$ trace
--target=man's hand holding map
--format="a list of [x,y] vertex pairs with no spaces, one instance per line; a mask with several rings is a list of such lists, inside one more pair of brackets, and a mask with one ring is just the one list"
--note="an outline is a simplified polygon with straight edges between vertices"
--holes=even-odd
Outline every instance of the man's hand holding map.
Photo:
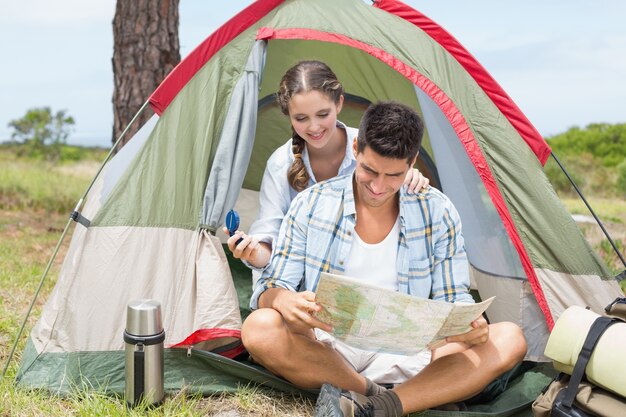
[[445,338],[467,332],[471,329],[471,322],[478,318],[491,304],[493,297],[477,304],[451,303],[420,298],[368,285],[348,277],[322,273],[316,292],[316,301],[323,309],[315,315],[320,321],[330,324],[333,328],[332,334],[338,339],[352,346],[366,350],[408,355],[413,355],[426,348],[435,348],[445,343]]

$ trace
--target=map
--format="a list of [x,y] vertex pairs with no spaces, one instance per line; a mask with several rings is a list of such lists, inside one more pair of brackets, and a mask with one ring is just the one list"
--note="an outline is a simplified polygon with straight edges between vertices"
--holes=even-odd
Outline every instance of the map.
[[471,329],[471,322],[478,318],[489,306],[495,297],[476,304],[442,302],[417,297],[369,285],[352,278],[322,272],[316,293],[316,302],[324,308],[316,314],[317,318],[333,327],[331,334],[336,338],[351,346],[366,350],[407,355],[413,355],[427,348],[431,349],[443,345],[446,337],[465,333]]

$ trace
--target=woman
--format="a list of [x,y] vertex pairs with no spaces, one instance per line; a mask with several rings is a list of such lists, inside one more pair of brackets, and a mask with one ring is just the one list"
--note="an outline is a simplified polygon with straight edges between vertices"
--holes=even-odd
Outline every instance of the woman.
[[[238,231],[226,241],[234,256],[241,259],[252,268],[264,268],[270,260],[272,245],[278,234],[282,220],[293,198],[301,191],[318,182],[340,175],[352,174],[357,163],[350,148],[358,133],[357,129],[349,127],[336,119],[344,104],[343,87],[331,69],[321,61],[301,61],[286,72],[281,81],[278,93],[278,102],[283,113],[289,117],[292,127],[293,137],[273,153],[267,163],[260,190],[260,206],[258,218],[251,227],[249,234]],[[429,180],[417,170],[409,170],[404,182],[410,192],[416,192],[428,186]]]

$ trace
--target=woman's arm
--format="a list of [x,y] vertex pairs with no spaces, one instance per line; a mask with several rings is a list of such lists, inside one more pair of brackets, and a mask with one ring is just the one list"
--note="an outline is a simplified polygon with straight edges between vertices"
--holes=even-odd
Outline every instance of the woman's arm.
[[[239,258],[246,262],[249,267],[261,269],[266,267],[271,257],[273,244],[278,235],[283,218],[289,207],[291,200],[289,185],[287,179],[287,171],[290,161],[286,154],[287,150],[284,145],[276,151],[269,159],[263,175],[259,196],[259,212],[257,218],[250,228],[249,235],[242,231],[237,231],[235,235],[228,239],[228,245],[234,257]],[[243,240],[236,244],[239,239]]]

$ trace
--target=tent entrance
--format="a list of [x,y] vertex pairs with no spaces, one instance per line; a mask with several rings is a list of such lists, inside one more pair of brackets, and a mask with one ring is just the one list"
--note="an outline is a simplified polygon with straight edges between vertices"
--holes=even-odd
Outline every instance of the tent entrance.
[[[272,93],[260,99],[258,105],[258,112],[257,135],[260,135],[272,126],[283,126],[287,120],[287,116],[283,115],[277,103],[276,93]],[[363,113],[371,103],[368,99],[346,92],[344,95],[344,103],[340,116],[340,120],[352,120],[356,123],[345,123],[349,126],[356,128]],[[432,157],[425,148],[421,146],[418,159],[415,166],[419,169],[421,173],[430,179],[430,184],[436,188],[441,190],[441,182],[439,178],[439,173]],[[284,141],[292,135],[288,124],[286,130]],[[255,188],[254,184],[244,182],[244,188]],[[269,151],[268,159],[274,149],[262,148],[264,153]]]
[[243,185],[245,189],[258,190],[266,162],[273,151],[284,143],[291,135],[291,128],[288,120],[270,97],[275,93],[285,71],[299,61],[305,59],[315,59],[328,63],[344,86],[347,102],[339,117],[348,126],[358,127],[366,103],[381,100],[396,100],[416,109],[424,118],[427,127],[417,167],[431,179],[431,183],[449,196],[459,211],[463,222],[469,260],[478,269],[497,276],[525,280],[527,276],[521,263],[519,255],[484,185],[457,134],[439,106],[425,93],[404,76],[382,61],[360,49],[337,43],[314,40],[286,39],[273,39],[268,41],[259,97],[261,97],[258,111],[254,145]]
[[[346,104],[340,115],[340,120],[349,126],[358,127],[361,116],[369,103],[381,100],[396,100],[419,110],[420,107],[412,83],[400,74],[381,61],[359,49],[335,43],[312,40],[289,40],[278,39],[268,41],[264,66],[263,70],[254,146],[243,186],[247,189],[258,190],[266,162],[272,152],[291,137],[291,128],[288,120],[282,113],[271,97],[277,91],[282,75],[292,66],[302,60],[319,60],[328,64],[343,84],[346,94]],[[425,152],[432,156],[429,140],[426,136],[423,144]]]
[[[283,115],[274,97],[282,76],[294,64],[307,58],[327,62],[345,87],[345,104],[339,117],[347,125],[357,127],[363,112],[369,103],[380,100],[396,100],[416,109],[425,119],[426,133],[417,166],[423,174],[430,178],[432,185],[444,191],[454,203],[462,218],[468,256],[475,276],[488,276],[502,281],[502,285],[513,290],[498,300],[499,307],[493,309],[491,320],[496,321],[510,319],[506,305],[528,306],[516,311],[523,311],[517,324],[536,322],[538,308],[533,291],[529,286],[519,255],[478,173],[453,127],[441,108],[423,91],[404,76],[386,63],[360,49],[339,43],[297,39],[272,39],[267,41],[260,88],[254,146],[243,185],[246,190],[258,190],[266,162],[274,150],[285,142],[292,134],[288,118]],[[489,281],[473,279],[474,287],[480,291],[481,284],[488,285]],[[256,195],[248,196],[244,190],[243,199],[256,205]],[[243,210],[250,219],[256,218],[256,211],[248,209]],[[548,330],[542,326],[538,339],[543,340]],[[535,352],[531,357],[540,358],[540,352]],[[446,166],[442,171],[437,166]]]

